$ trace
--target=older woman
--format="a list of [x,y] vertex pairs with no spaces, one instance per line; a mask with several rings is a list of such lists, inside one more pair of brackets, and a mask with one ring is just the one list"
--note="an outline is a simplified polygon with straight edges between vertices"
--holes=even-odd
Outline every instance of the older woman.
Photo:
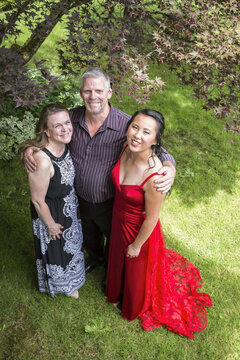
[[39,291],[49,293],[53,298],[55,294],[61,293],[77,299],[79,295],[77,290],[85,283],[85,277],[84,256],[81,250],[82,242],[82,235],[81,224],[78,212],[78,202],[74,187],[75,172],[72,160],[67,145],[71,139],[73,130],[68,110],[60,104],[51,104],[44,107],[41,113],[36,128],[36,136],[34,140],[27,141],[20,146],[21,153],[29,146],[39,146],[41,150],[34,153],[34,157],[37,164],[37,170],[33,173],[28,173],[31,195],[31,210],[33,230],[35,245],[37,271],[38,277]]

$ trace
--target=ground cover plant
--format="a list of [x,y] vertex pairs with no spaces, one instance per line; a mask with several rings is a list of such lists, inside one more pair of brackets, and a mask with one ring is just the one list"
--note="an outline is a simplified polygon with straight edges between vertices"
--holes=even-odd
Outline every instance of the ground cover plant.
[[[177,251],[194,263],[199,269],[203,279],[203,286],[202,290],[210,294],[213,301],[213,307],[208,309],[209,321],[207,329],[196,335],[193,341],[170,332],[164,327],[148,332],[143,332],[139,320],[129,322],[121,318],[117,310],[107,302],[101,291],[102,268],[95,269],[92,273],[87,275],[87,280],[80,292],[79,301],[59,295],[54,300],[38,291],[29,207],[29,193],[26,173],[18,156],[7,162],[0,162],[0,200],[1,204],[0,281],[1,304],[0,339],[0,358],[9,360],[62,359],[97,359],[101,360],[126,359],[215,360],[238,360],[240,353],[238,311],[240,305],[238,256],[239,240],[240,172],[240,141],[238,135],[227,133],[223,128],[224,122],[215,121],[213,112],[203,110],[200,103],[194,100],[191,87],[181,87],[176,76],[166,66],[152,66],[153,76],[160,74],[163,80],[168,80],[165,91],[161,94],[152,96],[150,101],[144,106],[160,110],[166,117],[166,131],[163,144],[174,156],[177,162],[177,177],[170,196],[166,199],[160,216],[165,234],[167,246]],[[114,98],[112,103],[130,114],[143,107],[133,101],[131,97],[123,97],[121,103]]]

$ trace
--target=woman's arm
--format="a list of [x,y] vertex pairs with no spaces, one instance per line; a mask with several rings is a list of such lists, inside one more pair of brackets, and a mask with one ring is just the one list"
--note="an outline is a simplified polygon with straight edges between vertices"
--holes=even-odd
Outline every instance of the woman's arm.
[[144,186],[144,190],[145,206],[146,217],[134,242],[128,246],[127,251],[127,256],[133,258],[138,256],[140,252],[142,246],[150,236],[158,221],[159,217],[160,209],[166,195],[156,191],[153,186],[154,178],[150,178]]
[[53,174],[54,170],[52,165],[49,159],[45,157],[42,153],[37,153],[33,156],[37,164],[37,170],[33,173],[28,173],[31,195],[31,199],[37,212],[39,216],[48,228],[49,237],[60,238],[60,234],[62,233],[61,229],[63,228],[61,224],[56,223],[52,217],[48,206],[45,201],[45,199],[50,180],[50,178]]

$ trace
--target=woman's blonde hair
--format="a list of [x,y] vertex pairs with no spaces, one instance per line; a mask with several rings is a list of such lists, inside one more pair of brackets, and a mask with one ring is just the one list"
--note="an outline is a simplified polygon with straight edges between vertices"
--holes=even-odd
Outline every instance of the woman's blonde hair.
[[25,141],[19,145],[19,151],[22,158],[23,154],[26,149],[31,146],[35,146],[41,148],[45,147],[48,143],[48,138],[46,132],[48,125],[47,126],[49,116],[50,116],[58,112],[65,111],[69,113],[68,109],[61,104],[57,103],[53,103],[55,104],[49,104],[43,107],[43,108],[40,114],[39,119],[36,125],[35,130],[35,138],[33,139],[29,139]]

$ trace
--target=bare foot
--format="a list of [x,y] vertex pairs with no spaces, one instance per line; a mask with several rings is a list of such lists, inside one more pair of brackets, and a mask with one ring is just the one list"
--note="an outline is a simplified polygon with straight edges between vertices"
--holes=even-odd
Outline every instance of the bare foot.
[[79,297],[79,295],[78,290],[75,290],[70,296],[76,299],[80,298]]

